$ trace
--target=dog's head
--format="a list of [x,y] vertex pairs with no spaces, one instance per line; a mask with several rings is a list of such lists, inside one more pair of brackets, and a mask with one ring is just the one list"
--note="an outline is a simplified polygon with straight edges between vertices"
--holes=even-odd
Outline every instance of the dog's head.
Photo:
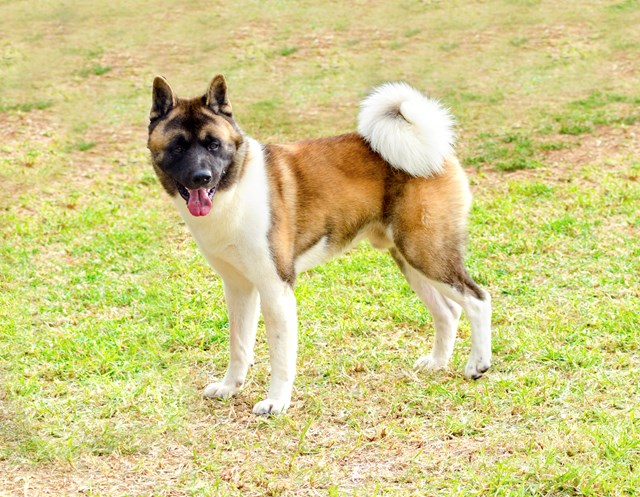
[[177,98],[167,81],[158,75],[153,82],[153,92],[148,141],[153,166],[165,190],[172,196],[179,194],[185,199],[190,213],[195,216],[206,216],[211,209],[214,194],[228,187],[236,174],[238,151],[244,141],[242,132],[233,120],[231,107],[227,95],[227,86],[223,75],[218,75],[213,78],[206,94],[201,97],[190,99]]

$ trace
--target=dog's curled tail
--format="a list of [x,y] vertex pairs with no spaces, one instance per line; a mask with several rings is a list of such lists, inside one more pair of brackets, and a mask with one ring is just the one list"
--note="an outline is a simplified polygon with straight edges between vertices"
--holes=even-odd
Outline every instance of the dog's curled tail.
[[453,118],[447,110],[436,100],[426,97],[418,91],[405,83],[396,82],[385,84],[377,88],[362,102],[358,120],[358,132],[368,142],[372,149],[381,155],[392,166],[413,176],[428,177],[442,172],[446,157],[452,153],[454,141]]

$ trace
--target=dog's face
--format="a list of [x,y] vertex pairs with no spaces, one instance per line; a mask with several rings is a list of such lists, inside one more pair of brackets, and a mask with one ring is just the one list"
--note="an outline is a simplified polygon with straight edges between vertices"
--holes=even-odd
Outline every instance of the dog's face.
[[232,117],[231,106],[227,97],[227,87],[223,76],[219,75],[212,79],[208,92],[204,96],[188,100],[177,98],[166,80],[161,77],[156,77],[153,84],[153,101],[150,116],[148,147],[151,152],[152,163],[162,185],[171,196],[182,195],[191,214],[195,216],[204,216],[211,210],[213,196],[230,185],[237,171],[236,155],[244,137]]

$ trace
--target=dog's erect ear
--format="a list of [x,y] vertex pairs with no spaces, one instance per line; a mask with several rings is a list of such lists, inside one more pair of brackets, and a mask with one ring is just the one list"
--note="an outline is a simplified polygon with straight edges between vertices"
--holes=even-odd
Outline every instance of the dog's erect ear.
[[219,74],[214,77],[211,82],[206,97],[206,105],[217,114],[222,114],[231,117],[232,115],[232,108],[227,96],[227,85],[223,75]]
[[159,119],[167,114],[175,107],[177,100],[168,82],[161,76],[156,76],[153,83],[152,106],[150,113],[150,120]]

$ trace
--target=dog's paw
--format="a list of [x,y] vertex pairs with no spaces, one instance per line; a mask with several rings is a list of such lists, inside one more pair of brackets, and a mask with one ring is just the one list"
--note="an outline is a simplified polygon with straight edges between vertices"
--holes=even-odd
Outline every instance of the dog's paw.
[[289,405],[289,403],[275,399],[265,399],[255,404],[253,408],[253,413],[259,415],[270,415],[281,414],[285,412]]
[[432,371],[446,369],[448,366],[448,361],[444,359],[437,359],[430,355],[426,355],[419,358],[414,364],[413,369],[419,371],[424,370],[428,370]]
[[483,375],[489,368],[491,364],[490,360],[482,357],[477,358],[471,357],[465,368],[465,374],[466,378],[476,380],[483,376]]
[[216,383],[212,383],[207,386],[204,391],[204,396],[211,399],[218,398],[228,398],[236,394],[240,390],[241,384],[240,386],[233,384],[227,384],[223,382],[218,382]]

